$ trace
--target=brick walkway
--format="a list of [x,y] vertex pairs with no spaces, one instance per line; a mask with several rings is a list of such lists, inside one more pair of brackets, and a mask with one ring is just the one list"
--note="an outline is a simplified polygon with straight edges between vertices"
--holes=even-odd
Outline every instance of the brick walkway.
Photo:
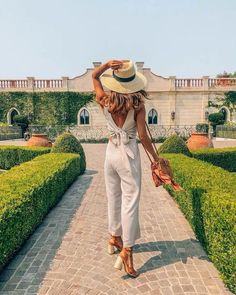
[[118,254],[111,255],[107,254],[107,243],[109,236],[107,230],[107,208],[103,172],[103,167],[106,144],[83,144],[87,157],[87,169],[85,174],[78,177],[77,181],[71,186],[57,206],[51,211],[0,276],[0,294],[12,294],[16,295],[25,294],[58,294],[62,295],[103,294],[135,294],[151,294],[155,295],[184,294],[232,294],[224,286],[216,270],[207,257],[175,202],[163,188],[155,188],[150,177],[148,160],[141,146],[143,174],[143,179],[140,212],[141,237],[134,248],[134,265],[141,273],[139,277],[135,279],[128,277],[123,270],[121,271],[112,268]]

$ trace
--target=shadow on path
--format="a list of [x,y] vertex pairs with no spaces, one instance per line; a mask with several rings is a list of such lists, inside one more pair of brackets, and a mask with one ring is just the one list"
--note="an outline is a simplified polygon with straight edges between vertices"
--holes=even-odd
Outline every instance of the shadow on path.
[[[172,264],[177,262],[181,262],[186,264],[188,258],[192,258],[194,257],[203,260],[210,261],[210,260],[204,251],[201,245],[198,240],[192,239],[185,239],[187,240],[175,241],[158,241],[154,242],[142,243],[134,245],[133,250],[133,257],[136,253],[149,252],[153,252],[155,251],[160,253],[152,257],[145,262],[141,267],[137,269],[140,274]],[[126,279],[131,278],[127,275],[124,275],[123,278]]]
[[68,189],[55,207],[51,209],[44,219],[42,223],[38,226],[34,232],[27,240],[0,274],[0,294],[25,294],[26,290],[32,294],[37,293],[37,291],[58,250],[74,216],[80,205],[86,192],[89,187],[94,175],[98,172],[95,170],[86,170],[84,174],[80,175]]

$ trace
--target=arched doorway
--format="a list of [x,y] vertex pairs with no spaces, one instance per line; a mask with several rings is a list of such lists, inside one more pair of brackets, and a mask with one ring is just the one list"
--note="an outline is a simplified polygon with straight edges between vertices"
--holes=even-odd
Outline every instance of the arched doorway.
[[224,115],[224,120],[225,122],[230,121],[230,112],[228,108],[226,107],[221,107],[219,111],[221,113]]
[[15,115],[19,115],[20,113],[16,108],[12,108],[8,111],[7,116],[7,121],[9,125],[13,125],[14,123],[13,119]]

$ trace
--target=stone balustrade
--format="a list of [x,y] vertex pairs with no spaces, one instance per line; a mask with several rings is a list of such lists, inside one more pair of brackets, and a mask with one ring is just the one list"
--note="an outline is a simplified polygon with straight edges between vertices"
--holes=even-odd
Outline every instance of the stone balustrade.
[[28,88],[28,80],[0,80],[0,89],[9,88]]
[[[204,84],[204,79],[175,79],[175,87],[178,88],[202,88]],[[208,78],[207,81],[208,82],[207,84],[209,88],[221,87],[228,86],[236,86],[236,78]]]
[[175,87],[178,88],[193,87],[195,88],[204,86],[203,85],[203,79],[175,79]]
[[61,79],[41,79],[27,78],[29,79],[21,80],[9,80],[3,79],[5,80],[0,80],[0,90],[4,90],[4,89],[8,90],[15,89],[23,89],[27,91],[33,88],[34,89],[54,89],[63,88],[63,80]]
[[214,79],[210,78],[208,81],[208,86],[210,87],[227,86],[236,86],[236,78],[218,78]]
[[[67,77],[63,77],[60,79],[36,79],[33,77],[29,77],[26,79],[14,80],[0,79],[0,91],[33,91],[31,90],[40,91],[60,91],[67,90],[84,91],[82,88],[85,86],[85,92],[89,91],[93,91],[92,83],[91,78],[91,74],[87,72],[87,78],[83,79],[84,75],[70,79]],[[207,76],[200,78],[176,78],[175,76],[171,76],[168,78],[170,82],[163,90],[167,91],[198,90],[200,91],[209,89],[210,90],[232,90],[236,89],[236,78],[211,78]]]

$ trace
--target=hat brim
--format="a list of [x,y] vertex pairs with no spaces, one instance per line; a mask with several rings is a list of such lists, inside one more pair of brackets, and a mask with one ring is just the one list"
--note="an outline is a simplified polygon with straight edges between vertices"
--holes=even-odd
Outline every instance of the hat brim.
[[141,90],[145,88],[147,84],[147,80],[145,76],[139,72],[136,72],[135,78],[131,81],[127,82],[120,82],[116,80],[113,76],[113,72],[110,68],[101,76],[100,77],[101,82],[104,86],[110,90],[120,93],[133,93]]

